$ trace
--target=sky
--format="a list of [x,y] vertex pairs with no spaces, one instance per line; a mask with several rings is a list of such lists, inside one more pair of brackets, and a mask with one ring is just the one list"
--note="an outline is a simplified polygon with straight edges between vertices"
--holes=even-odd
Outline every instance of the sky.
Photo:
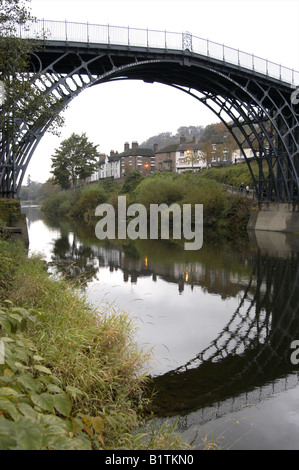
[[[299,0],[122,0],[32,0],[29,4],[32,15],[40,19],[80,22],[87,22],[96,24],[144,28],[177,32],[188,31],[197,36],[247,52],[299,71]],[[123,151],[124,143],[136,141],[140,143],[152,136],[165,132],[175,133],[180,126],[204,126],[218,121],[217,116],[196,100],[184,93],[162,84],[147,84],[141,81],[128,81],[100,84],[83,92],[73,100],[63,115],[66,121],[59,138],[48,133],[42,139],[33,156],[24,180],[30,175],[32,181],[45,182],[51,175],[51,157],[64,139],[68,138],[74,132],[80,134],[85,132],[92,143],[96,145],[101,153],[109,154],[111,150]]]

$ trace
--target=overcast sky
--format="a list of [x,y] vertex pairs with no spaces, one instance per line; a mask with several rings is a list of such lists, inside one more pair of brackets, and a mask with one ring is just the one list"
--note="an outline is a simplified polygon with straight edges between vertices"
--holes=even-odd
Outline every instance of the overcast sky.
[[[50,20],[64,20],[133,27],[165,30],[177,32],[189,31],[195,35],[247,52],[299,71],[299,0],[157,0],[31,0],[31,11],[34,16]],[[203,105],[196,100],[168,86],[134,81],[123,81],[118,83],[102,84],[83,92],[73,101],[64,115],[66,122],[60,137],[54,137],[47,134],[42,140],[33,157],[27,172],[34,181],[45,182],[50,175],[51,157],[63,139],[68,138],[73,132],[80,133],[85,132],[92,142],[99,145],[99,151],[107,154],[112,150],[122,151],[125,142],[139,141],[139,143],[154,135],[167,131],[175,133],[179,126],[204,125],[217,121],[217,117]]]

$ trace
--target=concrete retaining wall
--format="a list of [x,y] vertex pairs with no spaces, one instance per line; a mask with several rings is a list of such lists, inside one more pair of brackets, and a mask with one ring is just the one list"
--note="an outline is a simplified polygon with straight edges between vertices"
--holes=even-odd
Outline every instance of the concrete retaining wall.
[[259,230],[290,233],[299,232],[299,204],[277,203],[263,203],[253,209],[247,227],[248,230]]

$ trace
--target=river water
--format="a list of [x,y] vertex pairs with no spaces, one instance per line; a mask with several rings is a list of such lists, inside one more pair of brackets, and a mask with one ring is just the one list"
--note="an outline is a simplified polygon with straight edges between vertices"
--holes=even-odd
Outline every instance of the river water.
[[42,253],[53,272],[78,281],[78,285],[84,286],[89,301],[101,311],[112,309],[128,312],[136,325],[136,341],[140,348],[151,351],[150,361],[145,366],[148,374],[152,376],[155,393],[154,407],[157,422],[177,422],[178,429],[197,450],[203,448],[205,440],[225,449],[238,450],[299,449],[299,379],[296,349],[292,343],[299,339],[299,235],[259,232],[250,233],[241,241],[226,242],[214,236],[205,236],[202,249],[196,252],[185,251],[177,246],[157,241],[104,242],[97,240],[92,229],[63,222],[44,221],[39,208],[25,208],[29,232],[30,252]]

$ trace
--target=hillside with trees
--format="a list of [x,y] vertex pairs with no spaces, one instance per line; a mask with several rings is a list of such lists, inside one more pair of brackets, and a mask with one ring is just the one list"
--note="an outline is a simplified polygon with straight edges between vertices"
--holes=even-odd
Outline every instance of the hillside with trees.
[[162,148],[174,144],[179,143],[181,135],[184,135],[187,139],[191,139],[194,135],[197,141],[203,133],[205,128],[202,126],[182,126],[177,129],[176,135],[169,132],[163,132],[154,136],[150,137],[141,144],[141,147],[149,148],[153,148],[154,144],[158,144],[159,148]]
[[[215,123],[212,123],[205,126],[180,126],[175,134],[166,131],[151,137],[150,137],[142,143],[140,147],[153,148],[154,144],[158,144],[159,148],[160,149],[167,146],[179,143],[181,136],[185,136],[188,142],[195,137],[196,141],[205,144],[211,144],[213,140],[217,143],[225,140],[225,145],[232,149],[236,149],[237,145],[232,134],[229,132],[224,123],[220,122]],[[242,133],[241,129],[234,128],[233,132],[238,139],[242,142],[245,134],[249,135],[251,131],[246,124],[243,128],[244,134]],[[254,141],[252,146],[256,146],[256,142]]]

